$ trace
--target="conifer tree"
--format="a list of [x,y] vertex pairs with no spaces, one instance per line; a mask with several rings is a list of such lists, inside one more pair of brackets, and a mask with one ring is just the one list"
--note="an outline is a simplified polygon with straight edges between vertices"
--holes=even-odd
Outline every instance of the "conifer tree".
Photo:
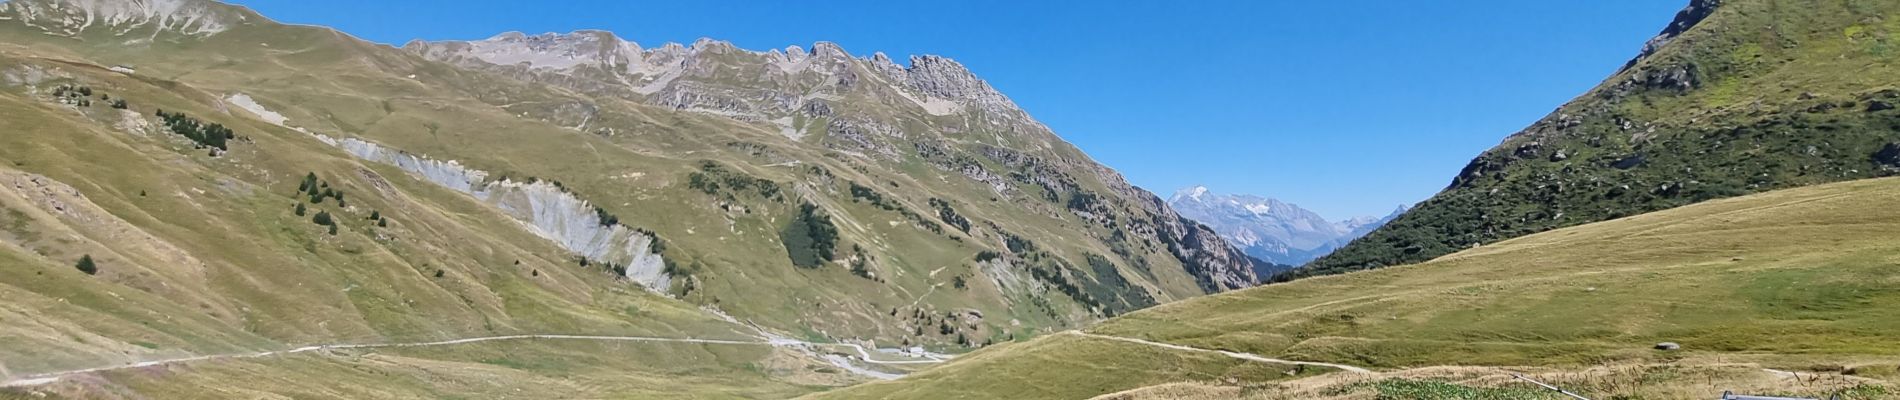
[[97,265],[89,254],[81,256],[83,257],[77,261],[75,267],[79,270],[89,275],[96,275],[98,271]]

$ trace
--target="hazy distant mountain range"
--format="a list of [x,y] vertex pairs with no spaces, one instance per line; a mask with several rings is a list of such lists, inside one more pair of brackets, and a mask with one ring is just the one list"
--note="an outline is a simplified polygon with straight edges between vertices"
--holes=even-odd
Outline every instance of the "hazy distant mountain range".
[[1294,204],[1254,195],[1216,193],[1203,186],[1195,186],[1177,191],[1168,202],[1182,215],[1207,225],[1250,256],[1278,264],[1297,266],[1324,255],[1375,229],[1403,213],[1407,207],[1401,206],[1384,217],[1362,216],[1334,222]]

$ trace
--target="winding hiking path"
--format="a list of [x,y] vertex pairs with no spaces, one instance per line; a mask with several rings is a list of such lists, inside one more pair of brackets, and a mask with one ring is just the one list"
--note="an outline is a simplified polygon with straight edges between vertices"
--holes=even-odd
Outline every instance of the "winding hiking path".
[[1254,354],[1219,350],[1205,349],[1133,338],[1094,334],[1074,330],[1062,332],[1062,333],[1091,338],[1120,341],[1183,351],[1215,353],[1238,359],[1258,362],[1282,364],[1327,367],[1355,373],[1374,373],[1370,369],[1348,365],[1318,362],[1309,362],[1278,359],[1265,357]]
[[[118,365],[33,374],[10,379],[0,383],[0,387],[25,387],[51,384],[65,377],[90,373],[216,360],[261,358],[326,350],[393,348],[459,345],[481,342],[542,339],[557,340],[660,342],[726,345],[793,346],[843,346],[855,349],[862,362],[878,364],[908,364],[941,363],[944,359],[932,358],[921,360],[887,361],[875,360],[863,347],[853,344],[815,343],[779,337],[772,337],[765,340],[740,340],[628,336],[573,335],[557,334],[525,334],[519,335],[489,336],[425,342],[313,345],[284,350],[234,354],[210,355],[143,361]],[[899,375],[884,373],[871,375],[883,379],[892,379]]]
[[[744,340],[626,336],[544,334],[525,334],[479,337],[423,342],[313,345],[284,350],[234,354],[210,355],[144,361],[125,364],[27,375],[0,382],[0,387],[28,387],[54,383],[65,377],[91,373],[217,360],[261,358],[329,350],[335,350],[446,346],[495,341],[526,340],[569,340],[686,343],[724,345],[753,345],[782,347],[797,346],[820,347],[828,346],[849,347],[859,355],[857,361],[874,364],[925,364],[946,362],[948,358],[932,355],[923,359],[890,361],[874,359],[872,352],[857,344],[843,343],[816,343],[776,336],[768,336],[762,340]],[[1183,351],[1215,353],[1234,358],[1256,362],[1327,367],[1355,373],[1372,373],[1369,369],[1349,365],[1276,359],[1247,353],[1205,349],[1133,338],[1102,335],[1070,330],[1061,333],[1097,339],[1112,340]],[[861,373],[882,379],[894,379],[900,375],[865,370]],[[836,365],[844,360],[830,360]]]

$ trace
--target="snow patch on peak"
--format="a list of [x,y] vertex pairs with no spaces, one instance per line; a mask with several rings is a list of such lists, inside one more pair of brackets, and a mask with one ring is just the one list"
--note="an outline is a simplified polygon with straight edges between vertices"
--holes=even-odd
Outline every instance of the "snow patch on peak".
[[1244,208],[1256,215],[1267,215],[1274,209],[1266,203],[1255,203],[1244,205]]
[[1210,193],[1210,188],[1200,185],[1190,187],[1177,190],[1170,200],[1171,203],[1176,202],[1188,201],[1203,202],[1203,197]]

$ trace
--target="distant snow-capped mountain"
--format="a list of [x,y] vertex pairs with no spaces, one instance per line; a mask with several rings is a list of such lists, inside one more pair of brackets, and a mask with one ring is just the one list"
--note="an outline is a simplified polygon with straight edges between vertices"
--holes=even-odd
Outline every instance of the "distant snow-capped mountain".
[[1278,264],[1298,266],[1328,253],[1392,220],[1407,209],[1402,206],[1385,217],[1363,216],[1335,222],[1294,204],[1254,195],[1214,193],[1204,186],[1196,186],[1177,191],[1168,202],[1182,215],[1206,224],[1249,255]]

